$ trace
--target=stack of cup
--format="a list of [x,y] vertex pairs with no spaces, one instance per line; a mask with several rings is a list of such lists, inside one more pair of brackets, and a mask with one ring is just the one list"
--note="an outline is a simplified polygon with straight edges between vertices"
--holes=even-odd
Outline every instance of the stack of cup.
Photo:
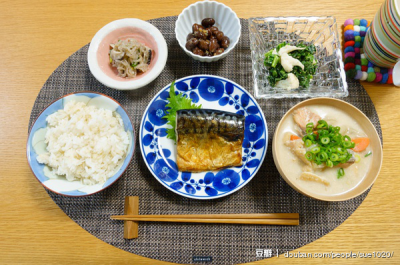
[[367,59],[375,65],[380,67],[393,68],[393,82],[396,86],[400,86],[400,0],[385,0],[385,1],[375,16],[367,33],[363,45],[363,50]]

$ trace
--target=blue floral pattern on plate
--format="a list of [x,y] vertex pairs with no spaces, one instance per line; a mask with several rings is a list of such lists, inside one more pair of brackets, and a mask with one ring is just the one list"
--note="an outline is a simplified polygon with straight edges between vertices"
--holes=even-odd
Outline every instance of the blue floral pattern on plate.
[[217,109],[245,115],[245,136],[243,142],[242,166],[227,168],[219,171],[194,173],[178,171],[176,163],[176,146],[173,141],[166,137],[167,121],[161,117],[165,112],[170,84],[165,87],[154,97],[145,111],[141,124],[139,137],[142,154],[147,166],[156,179],[163,185],[172,191],[186,197],[198,199],[212,199],[222,197],[237,191],[245,185],[254,177],[261,165],[266,153],[268,141],[267,125],[262,111],[252,96],[243,88],[230,80],[220,77],[208,75],[197,75],[180,79],[175,82],[176,93],[181,93],[190,98],[197,104],[202,104],[202,108]]

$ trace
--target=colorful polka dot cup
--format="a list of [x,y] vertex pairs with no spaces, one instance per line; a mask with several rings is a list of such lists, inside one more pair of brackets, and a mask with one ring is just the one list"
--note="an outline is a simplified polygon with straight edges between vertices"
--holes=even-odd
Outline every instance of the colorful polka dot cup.
[[371,22],[364,19],[347,19],[344,23],[344,37],[345,41],[344,48],[344,67],[347,78],[363,81],[373,82],[383,84],[393,84],[393,69],[389,68],[379,67],[375,65],[367,59],[363,51],[363,45],[366,33],[370,26]]
[[366,34],[363,46],[364,53],[367,59],[375,65],[382,67],[393,68],[393,82],[396,86],[400,86],[400,7],[400,0],[386,0],[376,14],[374,20],[373,20],[369,29]]

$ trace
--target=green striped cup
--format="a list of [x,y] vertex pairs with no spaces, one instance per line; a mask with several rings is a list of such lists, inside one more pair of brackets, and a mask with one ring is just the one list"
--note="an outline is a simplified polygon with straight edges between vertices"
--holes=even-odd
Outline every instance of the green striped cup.
[[400,5],[400,0],[385,0],[379,11],[376,14],[366,35],[363,46],[364,53],[369,61],[378,66],[383,67],[390,68],[394,67],[393,72],[393,81],[395,85],[400,86]]

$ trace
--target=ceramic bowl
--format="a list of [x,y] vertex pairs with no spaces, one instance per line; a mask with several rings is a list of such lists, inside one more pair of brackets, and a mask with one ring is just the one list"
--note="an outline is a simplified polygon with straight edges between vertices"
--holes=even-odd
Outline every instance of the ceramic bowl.
[[[365,192],[374,182],[378,176],[381,168],[383,156],[381,142],[378,134],[374,126],[368,118],[358,109],[352,105],[341,100],[330,98],[316,98],[303,101],[291,108],[283,117],[279,123],[274,134],[272,145],[273,157],[276,166],[281,176],[292,188],[301,193],[312,198],[325,201],[342,201],[351,199]],[[373,159],[371,159],[371,164],[369,170],[364,178],[353,188],[336,194],[330,195],[321,194],[313,191],[306,190],[302,187],[299,184],[293,177],[289,177],[288,171],[288,161],[284,161],[281,157],[279,140],[278,136],[284,133],[286,129],[282,125],[285,120],[292,118],[293,111],[299,108],[309,106],[311,105],[318,105],[331,106],[341,110],[350,115],[353,119],[357,121],[361,128],[370,139],[370,147],[372,151]]]
[[[197,2],[184,9],[177,19],[175,27],[175,33],[177,41],[186,54],[196,60],[203,62],[214,62],[226,57],[234,48],[238,42],[241,34],[241,26],[240,21],[235,12],[230,8],[224,4],[213,1],[203,1],[201,2]],[[211,57],[205,57],[194,54],[185,47],[187,35],[192,32],[192,25],[195,23],[201,24],[201,21],[205,18],[214,18],[216,22],[215,25],[220,30],[230,39],[230,46],[222,54]]]
[[[55,101],[43,110],[34,123],[30,131],[27,143],[27,157],[30,168],[37,179],[44,187],[58,194],[68,196],[87,196],[101,191],[105,189],[115,182],[124,172],[128,166],[133,156],[135,147],[135,133],[130,119],[123,107],[115,100],[103,94],[92,92],[84,92],[66,95]],[[64,105],[71,100],[82,101],[89,105],[93,105],[97,107],[116,111],[121,117],[123,121],[125,131],[127,131],[131,141],[127,154],[121,166],[114,175],[103,184],[90,185],[85,185],[78,181],[67,181],[64,176],[52,177],[47,173],[49,168],[43,164],[38,163],[37,156],[42,153],[46,152],[46,144],[44,143],[45,135],[45,129],[47,126],[46,118],[57,111],[64,108]]]
[[[164,68],[168,57],[168,51],[166,42],[160,31],[153,25],[143,20],[132,18],[127,18],[114,21],[108,24],[99,30],[93,38],[90,44],[88,52],[88,63],[90,71],[98,81],[108,87],[120,90],[132,90],[145,86],[158,77],[161,72]],[[119,77],[116,68],[111,66],[109,62],[109,45],[116,42],[121,39],[126,39],[129,38],[134,38],[152,49],[152,57],[148,72],[138,74],[135,78],[127,78]]]

